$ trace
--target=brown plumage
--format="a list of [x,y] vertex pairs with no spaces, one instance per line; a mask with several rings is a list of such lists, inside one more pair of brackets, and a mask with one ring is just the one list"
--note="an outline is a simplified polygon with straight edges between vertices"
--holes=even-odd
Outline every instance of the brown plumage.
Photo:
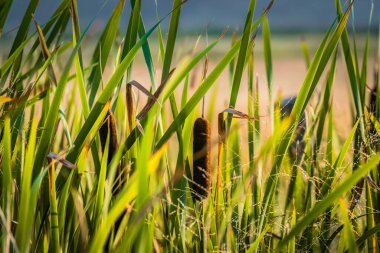
[[210,168],[210,151],[211,147],[210,136],[210,123],[206,119],[202,118],[198,118],[194,123],[193,134],[194,137],[193,142],[193,179],[191,185],[191,191],[193,199],[199,201],[207,197],[209,192],[210,186],[210,177],[211,173]]

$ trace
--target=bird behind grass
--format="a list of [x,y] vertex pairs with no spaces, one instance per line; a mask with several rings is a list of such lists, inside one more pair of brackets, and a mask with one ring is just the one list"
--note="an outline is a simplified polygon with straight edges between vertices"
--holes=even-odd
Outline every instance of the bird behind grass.
[[[289,149],[289,155],[292,161],[300,161],[302,157],[305,147],[305,143],[304,139],[307,128],[306,116],[307,116],[305,112],[303,112],[298,123],[296,130],[296,135],[292,142],[291,143]],[[280,107],[280,111],[281,119],[283,119],[290,116],[291,112],[293,108],[297,97],[293,96],[295,97],[288,97],[281,100]]]

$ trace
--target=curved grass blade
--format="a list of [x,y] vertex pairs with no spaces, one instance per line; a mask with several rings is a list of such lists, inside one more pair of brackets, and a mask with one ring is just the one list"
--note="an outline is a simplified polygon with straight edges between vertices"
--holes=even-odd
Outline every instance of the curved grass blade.
[[66,159],[74,163],[75,163],[80,153],[86,139],[88,135],[88,130],[92,127],[94,123],[99,117],[99,113],[104,106],[111,97],[114,91],[118,84],[121,80],[125,72],[130,65],[141,46],[142,46],[158,25],[157,23],[136,43],[119,65],[99,96],[98,99],[92,109],[81,130],[78,134],[74,142],[74,147]]
[[13,2],[13,0],[1,0],[0,3],[0,36],[1,36],[4,25],[6,21],[11,7]]
[[20,205],[18,217],[18,224],[16,232],[16,240],[18,245],[21,252],[26,252],[29,247],[28,240],[31,234],[31,227],[28,227],[28,221],[30,217],[29,213],[35,211],[35,209],[30,209],[31,194],[30,189],[31,189],[33,165],[36,140],[37,127],[37,123],[35,119],[33,119],[28,139],[29,141],[26,153],[25,161],[22,175],[21,186],[21,190]]
[[54,96],[49,109],[40,140],[38,146],[36,154],[36,158],[34,164],[34,177],[38,172],[37,170],[41,168],[44,162],[49,149],[50,144],[53,136],[56,123],[59,111],[60,104],[63,98],[68,76],[75,56],[84,37],[87,33],[92,23],[92,21],[85,30],[71,54],[62,73],[61,77],[57,85]]
[[274,125],[274,115],[273,94],[273,86],[272,75],[273,77],[272,70],[272,55],[271,44],[270,31],[269,24],[267,16],[265,16],[263,22],[263,28],[262,32],[263,34],[264,56],[266,71],[268,89],[269,101],[269,114],[271,127],[271,131],[273,131]]
[[331,189],[332,183],[335,177],[337,170],[341,167],[344,160],[355,136],[357,127],[359,123],[359,121],[357,121],[350,133],[350,134],[346,140],[337,158],[334,163],[334,164],[329,173],[324,183],[321,188],[320,193],[320,198],[323,198],[328,192]]
[[52,252],[57,253],[61,252],[60,246],[59,235],[59,227],[58,216],[57,205],[56,190],[55,183],[56,179],[55,174],[55,161],[52,159],[48,169],[49,181],[49,189],[50,211],[50,224],[52,243]]
[[[237,98],[243,73],[246,60],[249,43],[251,36],[252,28],[252,24],[256,2],[256,0],[251,0],[248,8],[248,12],[246,18],[243,34],[241,40],[235,43],[231,50],[238,46],[239,52],[234,74],[233,79],[231,92],[230,94],[229,107],[234,108],[236,103]],[[227,124],[227,129],[229,129],[231,123],[231,119],[228,119]],[[233,60],[231,59],[228,63],[229,63]]]
[[[204,96],[211,87],[215,82],[223,71],[227,66],[234,58],[238,52],[241,44],[241,39],[234,44],[234,45],[225,55],[222,59],[216,66],[214,69],[208,76],[200,85],[193,95],[188,101],[177,116],[161,138],[158,142],[156,147],[159,148],[167,141],[168,141],[171,135],[175,132],[178,127],[182,125],[186,118]],[[252,25],[251,30],[255,30],[262,20],[263,16],[262,16]]]
[[92,60],[93,63],[101,63],[93,68],[91,73],[88,79],[88,84],[91,90],[89,98],[89,102],[90,106],[92,106],[101,81],[103,71],[105,67],[113,44],[115,40],[119,25],[119,23],[123,9],[125,0],[120,0],[114,10],[105,28],[104,29],[96,47],[94,53]]
[[[284,154],[286,154],[292,136],[296,128],[296,124],[304,111],[314,91],[316,85],[331,55],[335,49],[338,43],[338,41],[346,25],[349,13],[352,5],[350,5],[345,14],[338,24],[334,32],[331,35],[332,25],[326,34],[314,57],[310,67],[306,75],[304,82],[298,95],[290,116],[291,123],[285,135],[277,146],[275,158],[271,171],[266,181],[265,192],[263,196],[265,196],[265,200],[263,204],[265,211],[272,201],[274,192],[272,188],[276,186],[275,182],[277,181],[279,169],[280,169],[283,161]],[[260,224],[261,230],[265,225],[268,216],[265,214],[261,216]]]
[[[38,5],[39,1],[40,0],[31,0],[26,10],[15,38],[12,45],[9,55],[9,56],[13,54],[19,47],[27,37],[28,31],[29,33],[29,28],[32,18],[33,15]],[[21,65],[22,54],[18,54],[20,55],[15,59],[15,61],[13,64],[13,77],[15,77],[18,73],[20,69]]]

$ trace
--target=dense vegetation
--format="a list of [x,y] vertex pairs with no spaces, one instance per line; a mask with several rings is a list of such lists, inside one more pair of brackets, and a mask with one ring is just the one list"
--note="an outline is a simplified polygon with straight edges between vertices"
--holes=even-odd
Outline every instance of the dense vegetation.
[[[312,57],[305,45],[304,52],[308,70],[288,118],[282,116],[273,93],[271,37],[267,16],[273,2],[261,13],[254,17],[256,0],[247,1],[247,11],[244,28],[237,36],[232,36],[232,44],[212,68],[208,66],[208,56],[220,41],[229,38],[223,34],[200,50],[195,48],[176,62],[172,60],[175,52],[181,9],[185,1],[173,0],[173,8],[151,28],[145,28],[140,10],[141,0],[119,1],[97,41],[91,59],[84,59],[84,41],[92,24],[80,28],[76,0],[63,0],[46,23],[41,24],[32,17],[40,1],[31,0],[7,52],[3,46],[0,72],[1,94],[0,99],[1,179],[0,202],[1,252],[195,252],[209,251],[288,252],[304,251],[327,252],[378,252],[380,231],[380,153],[379,72],[368,65],[370,29],[367,34],[363,57],[359,57],[357,45],[346,27],[354,3],[336,3],[337,14]],[[352,97],[352,131],[343,141],[336,137],[332,97],[337,59],[345,61]],[[261,103],[255,78],[255,43],[257,39],[263,40],[269,99],[269,138],[263,138],[259,112]],[[229,71],[229,108],[215,108],[216,96],[210,96],[208,110],[205,114],[203,99],[215,86],[223,71]],[[143,55],[151,83],[142,85],[134,80],[132,68],[137,55]],[[0,1],[0,31],[4,26],[13,0]],[[249,96],[245,112],[234,110],[238,97]],[[191,77],[197,70],[196,65],[203,68],[200,80],[195,80],[195,91],[190,93]],[[128,28],[124,32],[119,26],[122,12],[129,12]],[[158,45],[158,54],[152,53],[150,44],[152,33]],[[147,97],[145,106],[141,107],[136,100],[136,93]],[[306,132],[299,138],[299,129],[302,120],[307,120]],[[248,77],[248,90],[239,89],[244,75]],[[160,22],[170,18],[169,27],[162,28]],[[375,71],[374,83],[368,83],[367,77]],[[322,88],[322,94],[314,94],[318,83]],[[313,97],[320,101],[313,106],[309,102]],[[305,117],[307,106],[312,107],[312,113]],[[110,75],[103,75],[106,67],[111,68]],[[210,136],[211,132],[220,137],[215,141]]]

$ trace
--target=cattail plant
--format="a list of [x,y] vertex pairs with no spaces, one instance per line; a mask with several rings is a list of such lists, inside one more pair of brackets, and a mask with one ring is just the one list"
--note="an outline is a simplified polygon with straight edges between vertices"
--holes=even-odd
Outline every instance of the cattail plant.
[[[116,128],[115,117],[110,109],[109,109],[106,115],[105,120],[102,126],[100,127],[99,132],[101,143],[102,151],[104,152],[108,134],[110,135],[107,163],[109,165],[111,162],[114,155],[117,151],[118,147],[117,131]],[[117,182],[114,186],[114,193],[116,193],[121,189],[124,182],[125,177],[122,170],[123,166],[121,162],[117,168],[117,173],[116,182]]]
[[111,110],[108,110],[105,120],[103,124],[100,128],[99,131],[102,149],[104,153],[107,137],[110,133],[109,151],[108,153],[107,164],[110,164],[111,161],[113,156],[117,150],[118,144],[118,142],[116,128],[115,118]]
[[226,135],[226,127],[224,117],[224,112],[222,112],[218,114],[218,168],[217,173],[216,194],[216,219],[217,233],[219,233],[220,223],[220,218],[219,214],[220,210],[219,204],[221,195],[223,181],[222,183],[222,169],[223,151],[223,147],[225,143]]
[[211,146],[210,137],[210,124],[207,119],[201,118],[197,118],[194,124],[193,131],[194,140],[193,138],[193,179],[191,185],[191,191],[193,199],[199,201],[207,197],[209,192],[210,186],[210,174],[211,176],[210,167],[210,150]]

